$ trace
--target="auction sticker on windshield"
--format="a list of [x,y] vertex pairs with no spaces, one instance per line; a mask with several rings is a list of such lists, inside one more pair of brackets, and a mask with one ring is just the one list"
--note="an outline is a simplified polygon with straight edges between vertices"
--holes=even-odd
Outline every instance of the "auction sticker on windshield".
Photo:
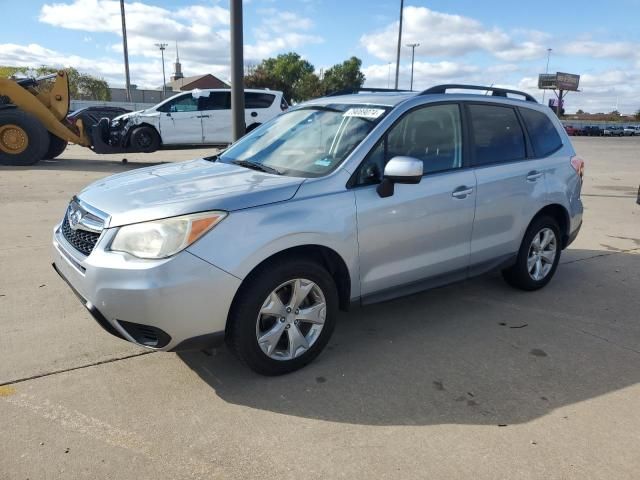
[[345,117],[355,117],[373,119],[378,119],[381,115],[385,113],[385,109],[367,108],[351,108],[342,115]]

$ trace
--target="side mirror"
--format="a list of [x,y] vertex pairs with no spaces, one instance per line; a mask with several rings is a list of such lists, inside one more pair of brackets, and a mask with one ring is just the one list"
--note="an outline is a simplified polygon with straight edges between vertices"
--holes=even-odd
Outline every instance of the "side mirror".
[[378,185],[377,190],[380,197],[385,198],[394,195],[394,186],[396,183],[407,184],[419,184],[423,175],[423,162],[416,158],[404,156],[395,156],[385,166],[382,182]]

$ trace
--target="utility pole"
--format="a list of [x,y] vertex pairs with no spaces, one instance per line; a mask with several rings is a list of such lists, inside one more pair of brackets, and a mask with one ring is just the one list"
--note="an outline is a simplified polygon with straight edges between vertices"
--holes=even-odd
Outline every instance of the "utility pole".
[[[546,66],[545,73],[548,74],[550,57],[552,50],[553,49],[549,48],[547,50],[547,61]],[[542,104],[543,103],[544,105],[546,93],[546,90],[543,90]]]
[[167,43],[156,43],[155,46],[156,46],[160,49],[162,58],[162,70],[163,74],[162,99],[166,98],[165,97],[166,91],[166,85],[165,66],[164,55],[164,51],[168,45]]
[[130,78],[128,57],[127,36],[126,30],[125,11],[124,0],[120,0],[121,13],[122,29],[123,41],[124,61],[125,65],[126,87],[126,93],[127,101],[130,102],[132,101],[131,94],[131,87]]
[[397,48],[396,62],[395,83],[395,89],[398,90],[399,78],[400,59],[401,51],[401,39],[402,35],[403,15],[403,10],[404,0],[401,0],[400,5],[400,13],[399,26]]
[[245,121],[243,59],[243,23],[242,0],[230,0],[230,12],[231,54],[231,95],[232,117],[232,129],[233,141],[237,140],[245,134],[246,126]]
[[411,75],[410,86],[410,90],[413,91],[413,90],[414,67],[415,49],[415,48],[421,45],[418,43],[414,43],[412,44],[407,44],[407,48],[408,47],[412,49],[411,66]]

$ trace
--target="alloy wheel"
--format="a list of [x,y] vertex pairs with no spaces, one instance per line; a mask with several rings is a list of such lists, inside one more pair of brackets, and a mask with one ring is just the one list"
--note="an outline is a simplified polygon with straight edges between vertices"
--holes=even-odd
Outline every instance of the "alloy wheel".
[[283,283],[271,292],[264,301],[257,318],[256,325],[256,337],[258,344],[265,355],[274,360],[291,360],[300,356],[310,349],[319,337],[325,324],[326,312],[326,300],[321,288],[311,280],[296,278]]
[[549,273],[552,269],[556,258],[558,245],[556,236],[554,232],[551,228],[545,227],[534,236],[529,248],[527,260],[527,269],[530,276],[533,280],[538,282],[546,278]]

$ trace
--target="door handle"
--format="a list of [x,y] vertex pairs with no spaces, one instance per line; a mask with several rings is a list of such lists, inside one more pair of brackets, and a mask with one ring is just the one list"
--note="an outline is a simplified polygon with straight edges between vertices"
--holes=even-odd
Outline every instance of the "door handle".
[[452,192],[452,197],[459,199],[463,199],[465,198],[473,192],[473,187],[461,186]]
[[538,179],[542,177],[544,174],[544,172],[534,171],[536,170],[529,172],[526,177],[527,181],[534,182]]
[[197,118],[210,118],[210,115],[200,115],[202,116],[198,116]]

